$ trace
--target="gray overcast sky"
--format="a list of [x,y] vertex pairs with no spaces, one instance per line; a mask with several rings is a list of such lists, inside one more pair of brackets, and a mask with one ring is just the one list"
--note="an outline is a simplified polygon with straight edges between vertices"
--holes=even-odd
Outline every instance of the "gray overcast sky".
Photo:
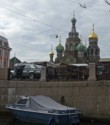
[[[101,52],[100,54],[102,59],[103,58],[110,58],[110,6],[103,0],[72,0],[59,0],[1,0],[0,3],[0,34],[7,38],[12,49],[11,54],[11,58],[15,55],[22,61],[29,61],[27,62],[36,61],[49,61],[49,54],[51,46],[52,43],[53,45],[53,49],[55,54],[54,56],[54,60],[56,56],[56,52],[55,48],[58,44],[59,40],[54,38],[50,38],[50,35],[54,34],[58,34],[61,35],[62,39],[62,43],[65,47],[65,43],[67,36],[68,38],[68,32],[71,31],[71,20],[73,16],[73,12],[75,9],[75,16],[77,20],[76,26],[78,33],[79,31],[79,36],[82,35],[82,41],[85,45],[85,41],[87,41],[87,46],[88,44],[88,35],[91,33],[92,29],[92,25],[94,22],[95,28],[95,32],[98,36],[99,40],[98,39],[98,44],[100,48]],[[78,3],[86,4],[87,8],[87,9],[82,8]],[[110,2],[110,0],[107,1]],[[47,24],[49,25],[44,25]]]

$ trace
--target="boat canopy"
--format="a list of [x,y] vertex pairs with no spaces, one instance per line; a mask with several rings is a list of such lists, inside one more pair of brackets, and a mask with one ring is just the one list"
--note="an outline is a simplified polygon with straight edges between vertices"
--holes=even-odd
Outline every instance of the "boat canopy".
[[30,106],[33,107],[42,109],[46,109],[49,110],[47,109],[54,110],[60,110],[58,111],[63,110],[75,110],[76,108],[65,106],[55,101],[49,97],[40,95],[36,96],[31,96],[30,99],[31,103],[30,101]]

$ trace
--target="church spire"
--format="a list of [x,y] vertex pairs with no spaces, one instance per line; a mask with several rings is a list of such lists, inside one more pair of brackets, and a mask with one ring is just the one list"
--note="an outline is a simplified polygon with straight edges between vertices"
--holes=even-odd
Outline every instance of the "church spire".
[[49,54],[50,58],[50,62],[53,62],[53,58],[54,54],[53,50],[53,46],[51,44],[51,50]]
[[77,19],[76,21],[75,15],[75,11],[73,11],[73,18],[71,19],[72,25],[72,32],[75,33],[76,31],[76,27],[75,26]]
[[78,38],[79,33],[76,31],[76,26],[75,26],[77,21],[75,17],[75,11],[73,11],[73,18],[71,19],[72,25],[71,32],[69,32],[69,38]]
[[92,29],[94,33],[94,22],[92,26],[93,26],[93,29]]

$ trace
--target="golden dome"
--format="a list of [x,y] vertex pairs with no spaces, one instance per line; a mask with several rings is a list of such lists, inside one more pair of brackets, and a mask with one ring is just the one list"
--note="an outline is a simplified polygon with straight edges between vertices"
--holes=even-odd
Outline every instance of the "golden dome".
[[96,35],[94,31],[89,35],[89,39],[96,38],[94,39],[98,39],[98,36]]
[[89,35],[89,39],[98,39],[98,36],[95,34],[94,29],[94,23],[93,25],[93,29],[91,30],[93,30],[91,34]]
[[50,55],[54,55],[54,52],[51,50],[49,54]]

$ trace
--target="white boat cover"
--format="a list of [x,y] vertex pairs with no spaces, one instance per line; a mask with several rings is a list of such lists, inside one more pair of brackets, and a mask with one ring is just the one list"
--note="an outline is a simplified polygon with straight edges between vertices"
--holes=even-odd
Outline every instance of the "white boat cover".
[[90,65],[86,64],[69,64],[71,65],[79,67],[88,67]]
[[76,108],[65,106],[55,101],[51,98],[47,96],[37,95],[39,96],[31,96],[30,99],[30,107],[42,109],[45,109],[50,110],[48,109],[52,110],[50,109],[54,110],[52,109],[57,110],[75,110]]

